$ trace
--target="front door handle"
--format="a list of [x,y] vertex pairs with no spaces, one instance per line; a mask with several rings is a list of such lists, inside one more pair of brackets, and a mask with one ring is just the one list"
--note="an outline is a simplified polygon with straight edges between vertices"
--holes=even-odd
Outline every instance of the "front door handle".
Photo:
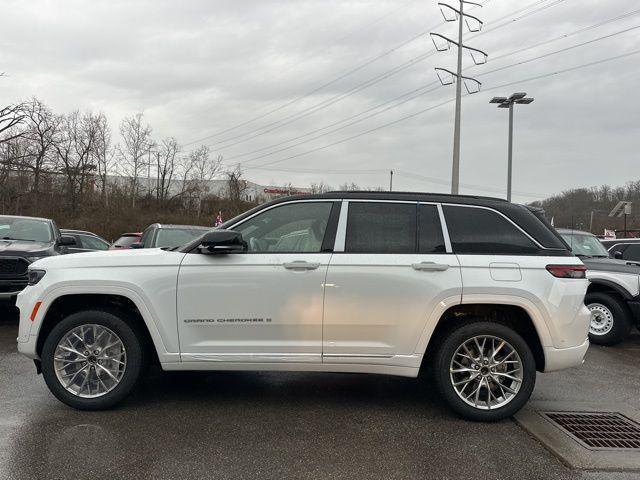
[[283,264],[285,269],[297,271],[312,270],[318,269],[321,263],[314,263],[303,261],[295,261],[289,262]]
[[441,264],[433,262],[423,262],[419,263],[415,263],[411,265],[414,270],[421,271],[445,271],[449,268],[449,264]]

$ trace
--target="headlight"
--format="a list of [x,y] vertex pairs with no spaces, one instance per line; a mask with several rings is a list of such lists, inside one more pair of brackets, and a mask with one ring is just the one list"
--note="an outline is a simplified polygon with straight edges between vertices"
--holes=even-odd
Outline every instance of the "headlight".
[[45,258],[47,258],[46,256],[42,256],[38,257],[39,256],[35,256],[33,257],[28,257],[29,261],[32,263],[38,260]]
[[31,286],[35,285],[43,278],[46,273],[46,271],[42,270],[30,269],[28,272],[28,285],[32,285]]

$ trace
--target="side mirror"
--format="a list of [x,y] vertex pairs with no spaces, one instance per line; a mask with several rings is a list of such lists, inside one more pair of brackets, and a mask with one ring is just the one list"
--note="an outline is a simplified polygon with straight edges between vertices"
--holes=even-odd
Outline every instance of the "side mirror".
[[618,251],[615,251],[613,257],[616,259],[622,259],[622,256],[623,258],[622,252]]
[[140,249],[144,248],[144,244],[140,242],[135,242],[131,244],[130,243],[130,248],[133,249]]
[[67,247],[76,246],[77,244],[75,238],[71,236],[66,235],[62,235],[59,240],[58,243],[59,246],[63,246]]
[[238,253],[247,251],[247,244],[243,239],[241,234],[237,232],[228,230],[213,230],[208,232],[202,237],[200,245],[197,250],[204,254],[215,254]]

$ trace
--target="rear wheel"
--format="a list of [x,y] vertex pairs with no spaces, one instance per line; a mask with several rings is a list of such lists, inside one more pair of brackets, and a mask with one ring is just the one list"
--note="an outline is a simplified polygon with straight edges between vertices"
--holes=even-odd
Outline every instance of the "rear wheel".
[[630,312],[623,300],[616,296],[605,293],[596,292],[586,294],[585,301],[586,306],[591,312],[591,320],[589,332],[589,338],[592,343],[603,345],[613,345],[622,342],[629,333],[632,325]]
[[85,410],[96,410],[109,408],[127,396],[138,381],[144,362],[142,346],[134,330],[119,316],[111,312],[99,311],[83,311],[68,316],[55,326],[44,342],[41,358],[43,376],[51,392],[61,401],[75,408]]
[[444,340],[435,357],[434,372],[439,391],[454,411],[465,418],[476,421],[496,421],[509,417],[518,411],[528,400],[534,388],[536,374],[535,361],[530,349],[521,336],[508,327],[500,324],[485,322],[475,322],[461,325],[452,330]]

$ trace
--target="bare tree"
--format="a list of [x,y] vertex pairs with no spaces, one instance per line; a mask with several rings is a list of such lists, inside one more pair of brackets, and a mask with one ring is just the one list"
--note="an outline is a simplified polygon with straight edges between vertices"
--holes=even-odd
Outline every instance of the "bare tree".
[[310,190],[312,194],[321,194],[332,190],[334,189],[322,181],[318,183],[312,182],[310,185]]
[[111,144],[111,140],[112,132],[105,114],[101,112],[96,115],[95,120],[96,133],[95,144],[93,152],[94,163],[96,167],[101,197],[104,205],[108,205],[109,200],[108,193],[108,175],[112,173],[115,166],[115,159],[116,153]]
[[40,100],[33,98],[25,107],[25,112],[26,118],[25,123],[26,127],[23,136],[23,138],[26,143],[25,149],[26,153],[24,160],[24,166],[32,172],[32,180],[31,189],[34,194],[35,207],[37,210],[39,199],[41,178],[47,166],[52,166],[54,159],[54,144],[59,126],[59,118],[54,115],[49,108],[44,105]]
[[24,103],[18,103],[4,107],[0,107],[0,144],[9,142],[21,136],[23,132],[22,130],[15,128],[22,124],[27,119],[26,106]]
[[150,149],[153,144],[151,137],[152,129],[148,124],[143,124],[143,113],[139,113],[130,117],[126,117],[120,124],[120,131],[123,141],[123,145],[120,150],[122,163],[124,174],[129,177],[130,192],[133,206],[135,206],[135,202],[139,192],[140,180],[144,167],[148,165],[145,161],[145,156],[149,154]]
[[235,203],[243,201],[248,186],[247,182],[243,179],[242,172],[240,166],[238,166],[234,169],[226,172],[227,182],[228,183],[227,188],[228,191],[227,194],[228,199]]
[[156,166],[157,170],[156,191],[156,198],[162,205],[169,197],[173,180],[178,166],[178,155],[180,150],[180,146],[175,138],[170,137],[162,140],[160,144],[159,149],[156,153]]
[[79,201],[89,184],[89,179],[92,173],[96,169],[96,165],[92,163],[98,135],[98,117],[90,113],[82,114],[76,111],[61,118],[59,131],[54,144],[57,154],[57,158],[60,169],[65,177],[67,185],[67,191],[71,209],[75,210],[79,205]]

